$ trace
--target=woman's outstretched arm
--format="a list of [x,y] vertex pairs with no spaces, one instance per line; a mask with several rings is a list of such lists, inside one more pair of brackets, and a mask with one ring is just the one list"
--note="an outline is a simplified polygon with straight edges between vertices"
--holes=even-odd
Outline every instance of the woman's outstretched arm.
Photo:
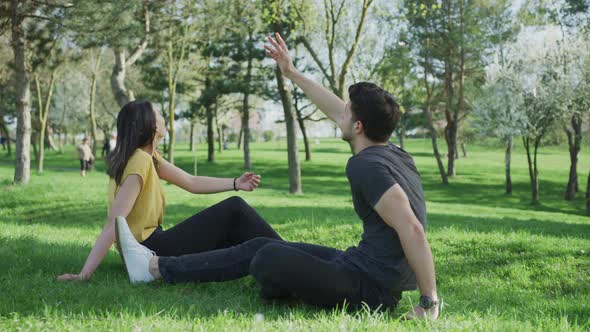
[[[200,176],[194,176],[163,159],[162,159],[159,166],[158,174],[160,178],[192,193],[208,194],[234,190],[234,178],[219,178]],[[237,190],[252,191],[257,188],[260,182],[260,176],[253,173],[248,172],[241,175],[236,181],[235,185]]]
[[136,174],[131,174],[125,179],[115,197],[108,215],[108,220],[90,252],[80,273],[76,274],[64,274],[57,277],[57,279],[62,281],[75,280],[88,280],[97,268],[114,242],[115,240],[115,218],[118,216],[126,217],[130,212],[138,196],[142,186],[142,182],[140,176]]

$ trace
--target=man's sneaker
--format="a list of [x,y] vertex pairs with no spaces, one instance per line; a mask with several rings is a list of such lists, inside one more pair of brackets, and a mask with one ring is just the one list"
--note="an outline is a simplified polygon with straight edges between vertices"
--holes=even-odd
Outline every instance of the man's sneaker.
[[150,260],[155,254],[155,253],[137,242],[130,230],[127,222],[125,218],[118,216],[116,220],[115,230],[117,247],[122,258],[131,283],[148,282],[155,280],[154,276],[149,271],[149,264]]

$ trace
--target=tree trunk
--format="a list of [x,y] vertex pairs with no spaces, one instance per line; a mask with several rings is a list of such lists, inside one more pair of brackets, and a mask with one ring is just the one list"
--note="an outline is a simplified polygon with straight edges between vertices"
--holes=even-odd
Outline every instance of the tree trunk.
[[399,142],[401,150],[402,149],[404,149],[404,144],[405,130],[405,126],[404,126],[400,124],[400,126],[397,131],[398,137]]
[[34,140],[39,143],[38,148],[34,146],[35,150],[35,154],[37,163],[37,169],[38,173],[43,173],[44,148],[44,132],[43,113],[44,109],[43,104],[43,97],[41,91],[39,79],[35,73],[34,80],[37,93],[38,110],[37,111],[39,126],[40,135],[35,135],[38,140]]
[[506,194],[510,195],[512,192],[511,171],[511,155],[513,143],[513,139],[511,135],[508,140],[505,157],[505,162],[506,184]]
[[11,156],[12,154],[12,144],[10,136],[10,134],[7,129],[7,136],[6,134],[7,142],[7,152],[8,156]]
[[464,142],[462,142],[461,145],[462,153],[464,158],[467,157],[466,143]]
[[218,104],[217,101],[214,105],[214,118],[215,126],[217,134],[218,148],[218,152],[221,153],[222,151],[222,142],[221,131],[218,120]]
[[306,157],[305,161],[311,161],[311,154],[309,142],[305,125],[305,120],[303,117],[302,110],[299,106],[299,100],[297,96],[297,93],[294,93],[293,96],[294,97],[293,101],[293,105],[295,112],[297,121],[299,125],[300,129],[302,133],[304,144]]
[[170,163],[174,164],[174,156],[175,134],[175,130],[174,126],[175,118],[175,95],[176,85],[169,81],[169,89],[168,87],[169,95],[169,118],[168,123],[169,121],[169,126],[168,133],[169,131],[168,153],[168,158]]
[[189,148],[190,152],[194,152],[194,134],[195,126],[194,122],[191,121],[190,126],[190,137]]
[[535,140],[534,151],[534,159],[533,164],[534,170],[533,175],[534,173],[534,182],[533,191],[532,195],[534,204],[538,204],[540,200],[539,195],[539,176],[537,159],[538,153],[538,147],[540,143],[541,138],[540,137]]
[[38,108],[38,118],[40,127],[39,129],[40,133],[39,134],[38,163],[38,172],[43,173],[44,159],[45,141],[47,122],[55,80],[56,70],[53,70],[51,74],[49,85],[47,93],[45,100],[42,94],[41,89],[39,78],[36,74],[34,78],[37,92]]
[[242,138],[243,134],[243,124],[242,122],[240,129],[238,137],[237,146],[238,149],[242,148],[241,147]]
[[148,38],[150,31],[150,14],[148,10],[148,3],[146,0],[143,4],[143,23],[144,29],[142,39],[138,45],[134,49],[127,59],[125,55],[126,53],[124,49],[118,48],[114,48],[115,62],[111,76],[111,88],[116,101],[121,108],[130,101],[135,99],[131,90],[128,90],[125,86],[126,69],[135,63],[146,49],[148,44]]
[[[90,122],[91,126],[92,148],[92,152],[94,156],[96,156],[97,146],[97,129],[95,109],[94,103],[95,99],[96,91],[96,85],[99,67],[100,67],[101,56],[102,54],[102,48],[99,52],[95,61],[93,70],[91,76],[90,96],[89,105]],[[109,138],[105,136],[105,140]]]
[[575,196],[575,193],[579,191],[578,182],[577,169],[577,165],[579,152],[581,148],[582,134],[582,118],[578,115],[573,115],[571,121],[572,129],[566,128],[566,133],[567,133],[569,149],[570,161],[570,169],[567,187],[564,195],[566,200],[573,200]]
[[[454,94],[453,85],[452,57],[450,45],[447,45],[444,61],[444,83],[446,99],[445,106],[445,116],[447,123],[444,131],[445,139],[447,146],[447,173],[448,177],[453,177],[455,174],[455,169],[454,165],[455,159],[455,147],[453,143],[453,139],[455,136],[452,132],[454,129],[454,125],[452,113],[453,113],[453,98]],[[447,28],[450,33],[451,26],[450,8],[448,9]],[[447,4],[450,7],[450,3]]]
[[306,130],[305,123],[300,110],[295,107],[296,111],[297,119],[303,138],[305,150],[305,161],[311,161],[311,154],[309,141]]
[[283,107],[287,132],[288,159],[289,181],[289,192],[293,194],[302,194],[301,181],[301,174],[300,163],[298,157],[298,150],[297,145],[295,124],[293,112],[292,100],[289,89],[284,85],[286,84],[278,66],[275,69],[275,73],[279,92]]
[[531,190],[532,204],[539,204],[539,187],[538,180],[537,159],[537,148],[538,146],[537,139],[535,139],[535,145],[533,154],[535,155],[531,159],[531,148],[530,144],[531,139],[523,136],[523,141],[527,155],[527,159],[529,171],[529,175],[531,183]]
[[15,62],[15,78],[17,125],[15,169],[14,180],[15,184],[28,184],[30,180],[30,153],[31,131],[31,118],[30,101],[31,103],[29,80],[28,74],[26,68],[25,58],[26,42],[23,29],[23,7],[27,5],[23,2],[18,0],[11,0],[11,17],[12,45]]
[[445,130],[445,134],[446,138],[448,155],[447,158],[447,175],[450,177],[456,176],[455,165],[457,147],[456,144],[457,144],[456,139],[456,127],[455,123],[451,122],[451,123],[447,124],[447,128]]
[[59,151],[60,149],[60,147],[55,143],[54,138],[54,131],[52,127],[48,124],[46,127],[46,136],[47,144],[48,148],[52,150],[53,151]]
[[128,103],[131,99],[128,91],[125,85],[126,67],[126,63],[125,54],[124,50],[117,48],[114,49],[115,62],[111,76],[111,87],[113,95],[119,107],[122,107]]
[[458,158],[455,158],[457,149],[457,136],[456,127],[454,123],[452,123],[446,127],[445,133],[447,144],[447,153],[448,151],[447,160],[447,176],[452,177],[456,175],[455,166],[455,160]]
[[35,130],[32,134],[31,140],[31,144],[33,147],[33,153],[35,160],[35,161],[38,165],[39,160],[39,156],[37,144],[38,134]]
[[207,129],[207,133],[208,155],[208,162],[213,162],[215,159],[214,143],[213,120],[214,117],[213,112],[212,105],[207,105],[206,107]]
[[[250,84],[252,77],[253,54],[251,54],[251,47],[249,47],[246,76],[244,94],[243,98],[242,113],[242,129],[244,137],[243,147],[244,165],[244,169],[249,170],[251,169],[250,147],[249,145],[250,141],[249,114],[249,106]],[[249,30],[249,42],[252,43],[252,32],[253,31]]]
[[443,184],[449,184],[448,179],[446,171],[445,173],[444,165],[441,158],[437,145],[437,133],[433,123],[431,110],[430,112],[430,106],[426,106],[423,110],[423,112],[427,120],[428,127],[431,139],[433,150],[434,155],[436,160],[441,178]]

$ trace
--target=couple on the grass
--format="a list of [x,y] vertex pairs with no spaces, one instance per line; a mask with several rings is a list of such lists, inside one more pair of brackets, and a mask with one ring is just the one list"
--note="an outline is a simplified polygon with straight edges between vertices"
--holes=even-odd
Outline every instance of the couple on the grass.
[[343,251],[323,246],[285,241],[255,210],[239,197],[232,197],[206,209],[164,232],[162,225],[165,201],[160,182],[160,178],[192,193],[214,193],[233,190],[253,191],[259,184],[260,177],[251,173],[232,179],[192,176],[163,159],[155,150],[166,131],[163,117],[148,102],[134,101],[124,106],[117,117],[117,142],[115,150],[108,156],[109,192],[109,219],[91,251],[81,272],[59,276],[59,280],[88,280],[115,240],[131,282],[148,282],[163,278],[168,283],[224,281],[252,275],[259,283],[263,298],[273,299],[294,296],[308,303],[324,307],[346,304],[353,308],[366,304],[373,309],[394,309],[399,302],[403,291],[420,288],[420,303],[407,314],[408,318],[438,318],[439,309],[432,253],[425,235],[426,211],[420,176],[410,155],[388,141],[400,118],[399,107],[392,95],[372,83],[360,83],[349,86],[350,102],[346,104],[330,91],[307,78],[294,68],[287,48],[280,35],[276,34],[265,47],[268,55],[276,61],[283,74],[301,88],[310,100],[341,128],[343,140],[349,142],[354,154],[346,164],[346,173],[350,183],[355,211],[363,222],[363,234],[359,245]]

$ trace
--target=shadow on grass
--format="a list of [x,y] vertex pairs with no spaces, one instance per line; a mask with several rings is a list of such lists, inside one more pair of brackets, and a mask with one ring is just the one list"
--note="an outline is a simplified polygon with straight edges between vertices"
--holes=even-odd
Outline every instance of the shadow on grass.
[[[120,259],[116,253],[110,252],[89,282],[60,282],[55,279],[57,275],[79,271],[89,250],[72,245],[41,242],[32,237],[10,239],[0,238],[0,252],[6,268],[0,276],[3,292],[3,299],[0,303],[0,316],[8,316],[12,313],[17,313],[21,316],[33,315],[37,316],[47,311],[67,316],[74,314],[103,316],[112,319],[120,313],[137,317],[168,315],[179,319],[192,320],[199,317],[242,314],[253,316],[258,313],[263,313],[266,320],[288,319],[295,310],[300,317],[312,319],[319,312],[329,312],[325,310],[306,305],[297,300],[267,301],[259,297],[259,288],[253,278],[249,277],[221,283],[187,283],[170,285],[160,281],[149,284],[134,285],[130,284]],[[26,252],[26,258],[21,257],[22,252]]]
[[[120,260],[116,253],[110,252],[91,281],[84,283],[77,282],[62,283],[53,279],[59,274],[79,271],[90,248],[56,242],[42,242],[32,237],[6,239],[0,237],[0,252],[5,268],[0,277],[4,297],[0,304],[0,317],[16,312],[21,316],[37,316],[46,311],[54,312],[61,316],[76,315],[112,318],[120,313],[134,317],[169,315],[175,318],[189,320],[221,315],[225,313],[251,316],[262,312],[269,321],[287,319],[295,312],[298,317],[313,319],[317,313],[326,311],[304,305],[297,301],[283,302],[266,302],[260,299],[255,281],[250,277],[223,283],[191,283],[172,285],[161,282],[145,285],[131,285],[128,281]],[[511,257],[505,262],[493,258],[524,249],[509,247],[501,244],[486,244],[486,256],[470,259],[474,254],[468,244],[451,253],[456,258],[464,254],[467,259],[461,260],[461,266],[439,266],[438,272],[439,286],[450,306],[446,311],[453,313],[486,312],[490,310],[500,311],[519,308],[526,312],[534,311],[537,304],[535,300],[539,293],[538,289],[522,289],[516,284],[510,284],[510,275],[493,277],[501,283],[505,281],[501,288],[473,288],[473,277],[480,278],[492,269],[501,268],[503,264],[520,264],[532,260],[541,264],[547,255],[542,253]],[[553,294],[543,301],[552,309],[543,313],[558,319],[564,314],[553,301],[559,301],[562,296],[576,294],[584,285],[575,285],[563,288],[556,279],[557,288],[545,290]],[[568,318],[579,321],[586,319],[584,310],[568,311]],[[403,314],[406,307],[389,314],[396,318]],[[462,287],[455,282],[466,277],[466,287]]]
[[[561,222],[550,219],[528,219],[503,217],[499,218],[487,218],[465,215],[443,214],[430,211],[428,215],[428,227],[435,230],[447,227],[453,227],[471,232],[499,233],[506,234],[516,232],[524,232],[535,235],[557,237],[590,239],[590,224],[578,224]],[[252,205],[271,225],[282,225],[282,231],[286,233],[309,225],[323,227],[343,225],[360,226],[362,221],[354,213],[351,202],[349,207],[302,206],[278,207]],[[35,226],[39,225],[68,228],[91,228],[102,227],[106,216],[106,210],[81,205],[76,202],[72,202],[62,206],[59,210],[38,208],[32,209],[20,216],[14,221],[19,225]],[[193,204],[167,204],[164,228],[170,227],[209,207],[197,201]]]
[[590,239],[590,224],[581,224],[565,223],[551,220],[533,219],[524,220],[508,218],[504,217],[500,218],[486,218],[471,216],[428,213],[428,228],[436,230],[451,227],[471,232],[484,233],[496,233],[507,234],[517,232],[524,232],[533,235],[569,238],[573,238]]

